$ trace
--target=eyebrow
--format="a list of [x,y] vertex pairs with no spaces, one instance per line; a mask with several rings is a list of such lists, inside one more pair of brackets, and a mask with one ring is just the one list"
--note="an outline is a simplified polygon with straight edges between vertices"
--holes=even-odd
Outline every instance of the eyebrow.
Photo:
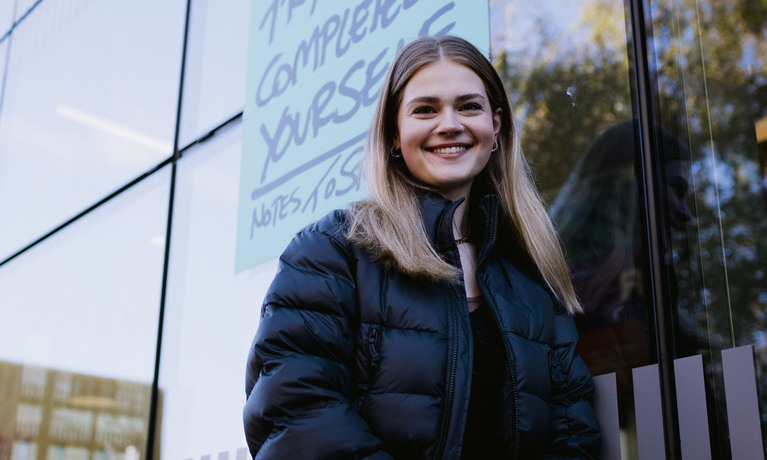
[[[418,103],[424,103],[433,104],[439,102],[439,98],[431,96],[421,96],[419,97],[415,97],[407,102],[405,106],[409,106]],[[464,95],[458,96],[456,99],[457,102],[464,102],[468,100],[480,99],[486,103],[486,98],[480,93],[470,93]]]

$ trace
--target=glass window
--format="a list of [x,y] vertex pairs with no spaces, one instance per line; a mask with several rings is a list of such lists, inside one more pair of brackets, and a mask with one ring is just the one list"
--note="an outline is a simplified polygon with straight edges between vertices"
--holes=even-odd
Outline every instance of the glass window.
[[491,0],[491,49],[493,60],[507,87],[524,151],[533,168],[541,193],[551,205],[551,215],[567,251],[576,289],[586,311],[576,318],[580,333],[579,352],[594,376],[615,372],[624,458],[636,452],[632,369],[655,362],[654,350],[650,349],[653,325],[643,298],[641,276],[643,258],[638,187],[634,167],[637,156],[624,7],[623,1],[574,2],[559,0],[547,0],[535,2]]
[[14,20],[13,15],[15,3],[15,0],[7,0],[0,3],[0,39],[8,32],[12,25]]
[[[681,148],[661,148],[665,179],[667,263],[671,271],[667,294],[674,309],[675,331],[675,357],[703,354],[707,381],[708,409],[714,458],[729,458],[730,448],[722,369],[722,351],[737,346],[753,344],[762,387],[767,383],[767,315],[767,242],[763,236],[767,233],[767,196],[765,192],[765,150],[767,111],[767,4],[740,0],[683,2],[667,1],[652,2],[653,34],[651,45],[657,76],[661,127],[664,135],[675,140]],[[767,414],[767,399],[761,398],[761,414]]]
[[[646,115],[655,120],[652,154],[658,174],[657,216],[640,216],[638,174],[634,167],[639,155],[638,122],[632,121],[633,73],[626,51],[632,49],[623,2],[604,0],[577,4],[563,0],[528,2],[491,0],[493,58],[508,86],[522,136],[522,144],[534,168],[544,196],[552,203],[551,213],[567,250],[575,283],[587,313],[577,318],[580,334],[579,351],[595,376],[615,372],[618,400],[623,458],[637,458],[633,380],[639,367],[656,362],[661,351],[674,361],[677,382],[692,382],[693,357],[702,363],[700,383],[704,432],[709,435],[712,458],[733,458],[730,427],[741,426],[745,411],[729,412],[726,390],[728,360],[736,356],[731,349],[743,346],[752,347],[759,380],[752,385],[764,388],[767,368],[767,282],[767,247],[762,236],[767,230],[767,7],[748,1],[707,2],[665,1],[648,3],[652,91],[647,102],[658,111]],[[658,287],[672,318],[668,333],[674,336],[669,350],[657,350],[646,279],[648,250],[642,243],[641,229],[646,219],[659,229],[662,280]],[[680,432],[689,432],[689,418],[682,417],[685,403],[678,399]],[[750,407],[761,405],[761,420],[765,420],[767,397],[759,395]],[[749,451],[759,458],[763,453],[762,439],[751,435],[756,447]],[[737,392],[745,393],[751,383],[742,379]]]
[[191,149],[179,163],[173,226],[172,254],[160,377],[160,389],[163,394],[162,458],[199,458],[225,451],[233,453],[246,446],[241,414],[245,399],[244,376],[247,353],[258,324],[261,302],[276,271],[276,261],[236,274],[234,270],[234,257],[242,126],[240,122],[223,130],[207,142]]
[[185,9],[184,1],[162,2],[141,0],[129,2],[41,2],[14,31],[7,72],[0,129],[0,261],[14,252],[171,155],[175,125]]
[[180,145],[184,146],[243,110],[244,105],[250,7],[250,0],[218,1],[203,0],[193,2],[190,21],[190,30],[185,74],[183,111],[181,119]]
[[9,3],[16,3],[15,14],[15,19],[17,20],[23,16],[31,9],[37,4],[42,3],[52,3],[51,1],[45,0],[10,0]]
[[170,167],[166,167],[0,268],[0,303],[3,319],[0,323],[0,417],[0,439],[13,443],[14,449],[43,452],[60,450],[64,455],[90,451],[95,454],[109,450],[125,453],[131,449],[145,450],[151,388],[155,365],[157,328],[164,255],[164,240],[167,218]]
[[6,57],[7,59],[8,45],[11,40],[8,38],[0,42],[0,124],[2,119],[2,103],[4,94],[3,89],[3,83],[5,79]]

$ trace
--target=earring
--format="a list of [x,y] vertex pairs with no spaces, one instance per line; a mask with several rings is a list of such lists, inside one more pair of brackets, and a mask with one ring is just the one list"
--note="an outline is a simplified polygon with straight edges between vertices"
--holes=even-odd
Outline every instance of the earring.
[[494,144],[491,150],[491,152],[495,152],[498,151],[499,147],[499,144],[497,138],[494,140]]
[[402,156],[401,151],[394,146],[393,145],[390,149],[390,156],[393,158],[399,158]]

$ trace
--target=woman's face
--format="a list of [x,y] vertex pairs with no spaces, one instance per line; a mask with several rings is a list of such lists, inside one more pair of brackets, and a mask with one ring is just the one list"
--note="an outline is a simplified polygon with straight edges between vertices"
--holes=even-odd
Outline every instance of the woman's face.
[[409,172],[418,180],[433,187],[445,197],[452,200],[468,196],[473,180],[485,167],[490,157],[493,144],[501,126],[501,109],[492,110],[482,81],[469,67],[443,59],[424,67],[415,74],[404,88],[402,100],[397,116],[398,135],[394,141],[395,148],[400,149]]

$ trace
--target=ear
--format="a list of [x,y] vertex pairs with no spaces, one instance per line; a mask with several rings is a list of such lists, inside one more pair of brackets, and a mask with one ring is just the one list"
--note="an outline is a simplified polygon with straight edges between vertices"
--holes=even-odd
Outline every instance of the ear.
[[392,144],[395,149],[399,150],[401,147],[400,142],[397,135],[392,140]]
[[502,110],[499,106],[495,111],[493,115],[493,128],[495,137],[497,138],[499,134],[501,126],[501,122]]

